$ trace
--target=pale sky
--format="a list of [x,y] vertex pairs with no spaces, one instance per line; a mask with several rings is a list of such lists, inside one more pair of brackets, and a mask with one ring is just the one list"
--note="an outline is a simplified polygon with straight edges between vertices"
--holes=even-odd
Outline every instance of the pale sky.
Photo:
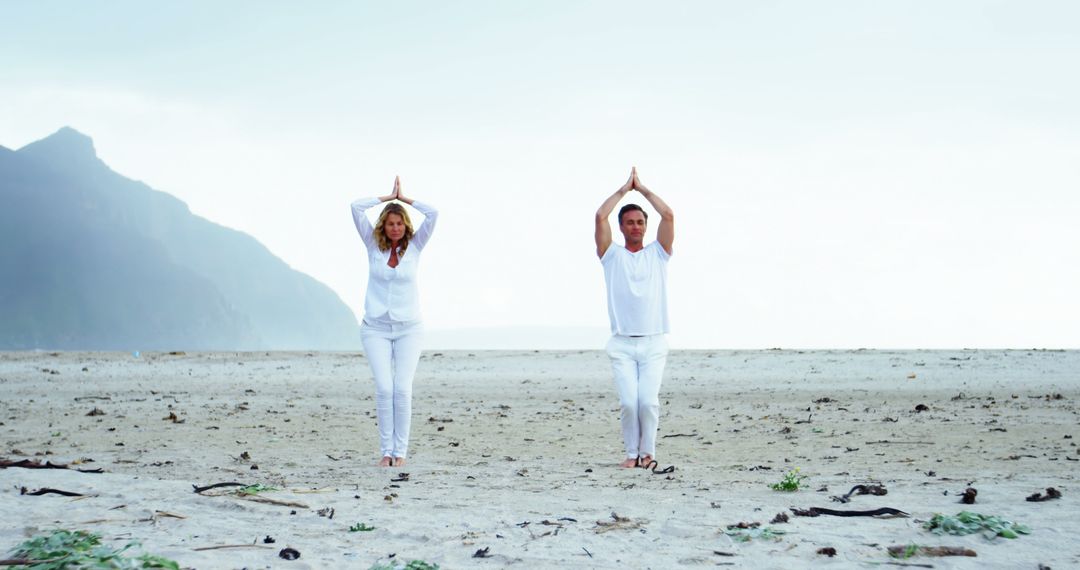
[[548,331],[606,330],[603,281],[592,238],[594,211],[625,180],[631,166],[677,213],[675,249],[669,272],[673,348],[843,348],[1080,347],[1080,73],[1080,3],[967,1],[843,2],[534,2],[499,0],[484,2],[29,2],[0,0],[0,145],[15,149],[69,125],[94,138],[100,157],[116,171],[180,198],[198,215],[253,235],[287,263],[329,285],[360,316],[367,275],[363,249],[347,209],[353,198],[387,193],[400,174],[406,194],[439,207],[440,224],[422,260],[420,295],[428,329],[546,327]]

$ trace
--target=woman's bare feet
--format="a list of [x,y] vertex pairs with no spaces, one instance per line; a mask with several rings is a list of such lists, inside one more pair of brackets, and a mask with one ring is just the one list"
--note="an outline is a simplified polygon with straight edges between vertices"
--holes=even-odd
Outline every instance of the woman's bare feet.
[[392,458],[389,456],[384,456],[380,461],[378,464],[379,467],[388,467],[392,466]]
[[639,466],[646,469],[650,468],[654,461],[653,457],[650,455],[644,455],[640,457],[640,462]]
[[639,459],[637,458],[631,458],[627,459],[618,465],[622,468],[630,468],[637,467]]
[[406,461],[404,457],[396,457],[394,458],[393,459],[393,466],[397,467],[401,467],[405,466],[406,462]]

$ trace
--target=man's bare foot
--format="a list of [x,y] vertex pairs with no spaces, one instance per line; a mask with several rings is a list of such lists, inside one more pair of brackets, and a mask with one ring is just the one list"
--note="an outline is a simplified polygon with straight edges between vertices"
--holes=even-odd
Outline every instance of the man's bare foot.
[[648,469],[654,461],[652,455],[643,455],[640,459],[640,467]]
[[393,459],[393,466],[397,467],[401,467],[405,466],[406,462],[406,461],[404,457],[396,457],[394,458]]
[[627,459],[618,465],[622,468],[632,468],[638,466],[638,458],[631,458]]
[[392,458],[389,456],[384,456],[380,461],[378,464],[379,467],[388,467],[392,466]]

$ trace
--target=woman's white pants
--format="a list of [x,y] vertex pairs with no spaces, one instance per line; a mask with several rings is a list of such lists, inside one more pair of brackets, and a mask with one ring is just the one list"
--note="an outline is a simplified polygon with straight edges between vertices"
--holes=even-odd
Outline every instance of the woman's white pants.
[[411,421],[411,406],[412,386],[420,355],[422,330],[420,323],[402,324],[369,323],[365,321],[361,330],[362,344],[373,375],[376,388],[376,406],[381,455],[385,457],[406,457],[408,446]]
[[606,351],[611,360],[616,385],[620,399],[622,432],[627,458],[631,459],[646,455],[654,456],[660,411],[659,392],[669,346],[663,334],[637,337],[614,335],[607,344]]

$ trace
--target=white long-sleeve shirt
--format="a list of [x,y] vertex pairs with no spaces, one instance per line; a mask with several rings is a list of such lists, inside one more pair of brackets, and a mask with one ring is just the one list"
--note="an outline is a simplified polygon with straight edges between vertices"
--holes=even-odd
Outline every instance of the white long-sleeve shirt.
[[364,212],[382,202],[377,198],[363,198],[352,203],[351,208],[354,222],[358,232],[367,248],[369,265],[369,278],[366,292],[364,321],[372,323],[414,323],[420,321],[419,299],[417,277],[420,254],[431,236],[439,213],[434,207],[415,200],[411,205],[426,217],[415,231],[405,252],[399,256],[398,265],[392,269],[388,264],[391,250],[381,251],[374,235],[374,228]]

